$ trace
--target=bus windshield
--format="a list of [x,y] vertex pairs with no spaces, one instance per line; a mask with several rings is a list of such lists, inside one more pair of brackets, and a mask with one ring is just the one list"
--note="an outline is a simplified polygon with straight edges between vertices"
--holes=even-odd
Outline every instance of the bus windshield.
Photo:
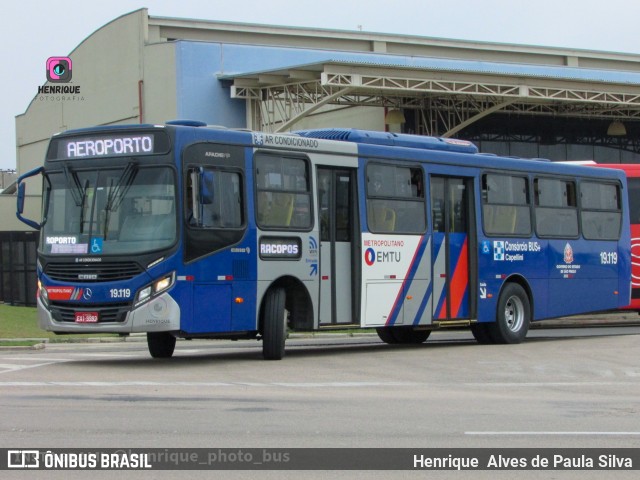
[[166,167],[141,168],[130,162],[124,169],[76,170],[67,167],[62,171],[47,174],[50,186],[45,198],[43,211],[47,212],[43,228],[40,249],[44,254],[87,254],[92,255],[131,254],[167,248],[176,241],[176,196],[173,170]]

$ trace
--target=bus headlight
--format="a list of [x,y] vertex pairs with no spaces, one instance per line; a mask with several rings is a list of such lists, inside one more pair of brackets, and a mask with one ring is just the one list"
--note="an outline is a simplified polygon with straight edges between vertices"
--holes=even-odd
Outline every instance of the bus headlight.
[[137,296],[136,303],[137,304],[141,303],[145,301],[151,296],[152,286],[147,286],[139,292]]
[[167,290],[174,284],[175,280],[175,271],[170,274],[165,276],[151,284],[141,289],[136,296],[135,307],[139,306],[147,301],[151,298]]
[[40,280],[39,279],[37,283],[38,289],[38,293],[40,297],[41,300],[45,306],[48,306],[49,301],[47,288],[43,287],[43,286]]
[[154,294],[160,293],[170,287],[172,283],[172,276],[167,276],[157,281],[153,286]]

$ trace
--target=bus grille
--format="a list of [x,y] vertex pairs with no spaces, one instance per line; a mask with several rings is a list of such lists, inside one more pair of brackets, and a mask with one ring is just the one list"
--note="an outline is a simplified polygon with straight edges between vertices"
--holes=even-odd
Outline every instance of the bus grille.
[[73,303],[66,303],[50,302],[50,308],[51,314],[54,319],[59,322],[64,322],[75,323],[75,311],[83,311],[98,312],[98,323],[109,322],[121,323],[125,321],[127,313],[131,310],[131,302],[100,304],[92,304],[92,305]]
[[131,279],[144,271],[136,262],[114,262],[112,263],[89,264],[65,263],[51,263],[46,266],[44,273],[51,278],[58,281],[71,282],[83,282],[91,283],[106,282]]

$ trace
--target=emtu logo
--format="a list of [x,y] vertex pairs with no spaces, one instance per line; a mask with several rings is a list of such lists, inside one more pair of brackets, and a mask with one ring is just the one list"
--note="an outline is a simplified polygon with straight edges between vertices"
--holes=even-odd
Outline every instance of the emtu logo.
[[364,260],[365,258],[365,262],[368,266],[372,266],[375,262],[376,260],[376,255],[375,251],[371,248],[369,248],[365,251]]
[[46,66],[46,74],[48,82],[57,83],[67,83],[71,81],[72,77],[72,63],[70,57],[51,57],[47,59]]

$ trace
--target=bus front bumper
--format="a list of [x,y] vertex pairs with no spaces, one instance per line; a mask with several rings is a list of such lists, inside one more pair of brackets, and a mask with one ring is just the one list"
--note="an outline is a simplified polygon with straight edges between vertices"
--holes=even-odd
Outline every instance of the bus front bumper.
[[[39,297],[37,303],[39,327],[44,330],[59,333],[85,333],[89,334],[100,333],[129,333],[175,331],[180,330],[180,309],[178,304],[167,292],[154,298],[150,301],[126,313],[125,321],[117,322],[99,322],[100,312],[90,312],[98,314],[98,322],[89,322],[61,321],[54,319],[51,312]],[[81,310],[88,313],[91,309],[89,305]]]

